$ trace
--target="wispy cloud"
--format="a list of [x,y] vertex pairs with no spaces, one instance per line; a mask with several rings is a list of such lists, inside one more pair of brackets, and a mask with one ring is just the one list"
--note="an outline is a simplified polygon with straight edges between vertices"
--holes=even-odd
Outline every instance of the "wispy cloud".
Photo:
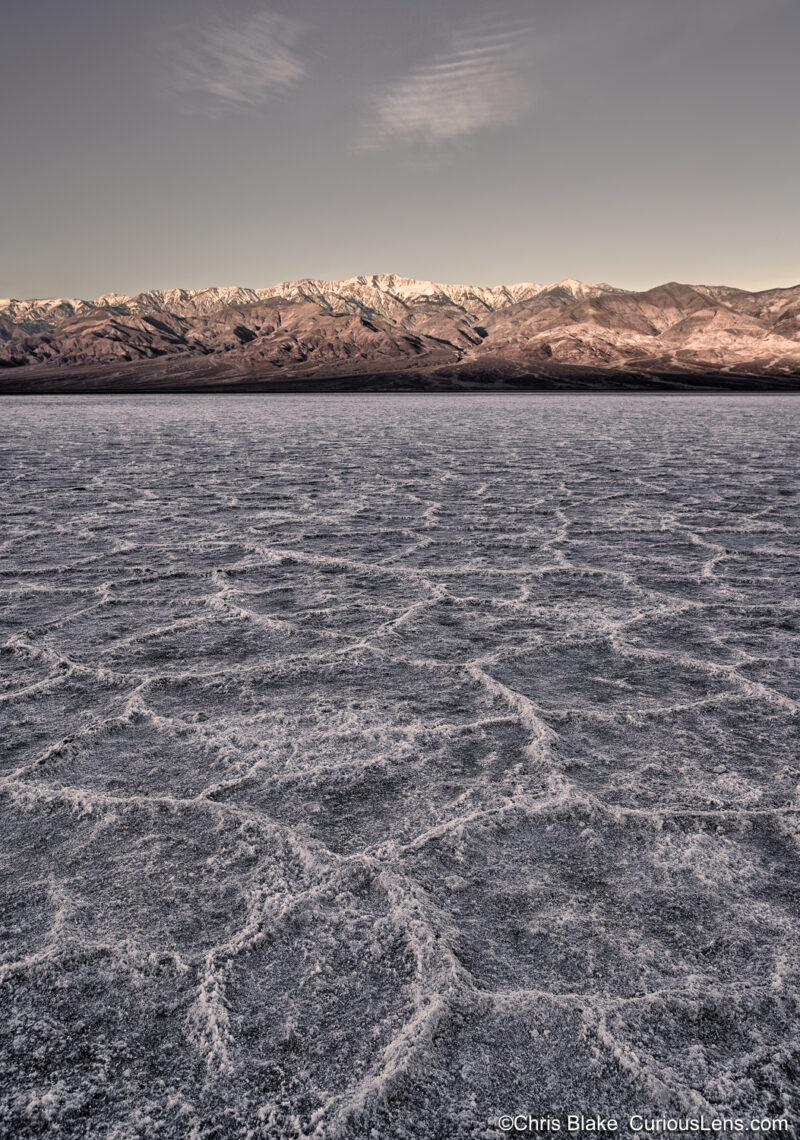
[[395,143],[421,142],[431,144],[461,139],[483,130],[512,122],[528,110],[532,97],[531,85],[533,37],[530,24],[471,25],[456,32],[447,48],[402,78],[386,86],[373,95],[361,138],[362,148],[371,149]]
[[203,26],[186,29],[167,40],[166,49],[170,69],[163,82],[165,92],[181,101],[184,106],[219,112],[226,109],[259,106],[278,93],[285,92],[306,76],[306,63],[296,48],[308,26],[301,21],[270,11],[261,11],[233,25],[219,18],[206,22]]

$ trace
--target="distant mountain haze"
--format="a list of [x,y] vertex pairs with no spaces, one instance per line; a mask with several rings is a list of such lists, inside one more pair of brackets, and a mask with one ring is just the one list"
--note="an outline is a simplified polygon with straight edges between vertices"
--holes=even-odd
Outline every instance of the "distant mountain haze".
[[133,297],[113,293],[94,299],[0,300],[0,390],[63,390],[84,380],[92,387],[206,387],[217,382],[227,387],[311,382],[338,387],[348,378],[357,386],[372,385],[431,387],[518,386],[527,380],[573,381],[587,375],[693,376],[744,377],[771,378],[780,387],[800,386],[800,286],[755,292],[728,287],[669,283],[640,293],[571,279],[548,285],[529,282],[491,287],[441,284],[388,274],[337,281],[298,280],[263,289],[238,287],[146,292]]

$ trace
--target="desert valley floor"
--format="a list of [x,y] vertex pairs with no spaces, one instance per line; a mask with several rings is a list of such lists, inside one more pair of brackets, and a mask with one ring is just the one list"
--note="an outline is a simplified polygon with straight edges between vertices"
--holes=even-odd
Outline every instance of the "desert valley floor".
[[498,1138],[502,1113],[798,1118],[800,1103],[798,736],[798,402],[791,397],[256,396],[9,397],[2,402],[2,654],[0,1135],[7,1138],[421,1140]]

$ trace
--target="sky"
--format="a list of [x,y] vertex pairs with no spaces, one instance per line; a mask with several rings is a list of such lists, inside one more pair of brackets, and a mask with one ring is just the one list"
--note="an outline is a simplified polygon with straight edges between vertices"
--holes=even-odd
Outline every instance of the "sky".
[[798,0],[318,0],[136,0],[28,0],[5,10],[0,98],[0,297],[94,296],[159,288],[241,285],[256,287],[307,277],[334,279],[376,273],[485,285],[576,278],[638,289],[673,280],[757,289],[800,283],[800,147],[798,143],[800,12]]

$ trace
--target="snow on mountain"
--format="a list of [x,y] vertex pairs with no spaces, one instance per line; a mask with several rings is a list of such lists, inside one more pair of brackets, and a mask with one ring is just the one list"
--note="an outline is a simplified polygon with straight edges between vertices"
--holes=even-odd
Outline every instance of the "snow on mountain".
[[21,300],[10,298],[0,300],[0,317],[5,318],[25,331],[39,331],[52,328],[92,308],[92,303],[74,298],[58,298]]
[[550,284],[527,282],[489,287],[418,280],[390,273],[329,281],[302,279],[259,289],[240,287],[154,290],[131,296],[112,293],[90,300],[63,298],[0,301],[0,367],[116,365],[163,359],[166,371],[170,360],[212,359],[236,370],[267,376],[318,377],[422,369],[427,376],[449,368],[448,376],[487,374],[498,377],[562,368],[740,371],[773,375],[800,375],[800,286],[757,293],[721,286],[693,286],[672,282],[640,293],[602,283],[586,283],[569,278]]
[[0,314],[21,326],[54,327],[74,317],[97,310],[107,310],[123,315],[153,312],[188,316],[213,312],[227,306],[238,306],[278,297],[290,300],[309,300],[335,311],[357,311],[365,308],[380,312],[396,312],[398,307],[425,304],[451,304],[466,311],[492,311],[546,292],[561,289],[575,297],[595,295],[604,292],[620,292],[611,286],[587,284],[570,279],[551,285],[528,283],[487,287],[459,284],[453,285],[402,277],[391,273],[331,281],[308,279],[283,282],[268,288],[223,287],[194,290],[153,290],[130,296],[111,292],[92,300],[69,298],[20,300],[0,298]]

